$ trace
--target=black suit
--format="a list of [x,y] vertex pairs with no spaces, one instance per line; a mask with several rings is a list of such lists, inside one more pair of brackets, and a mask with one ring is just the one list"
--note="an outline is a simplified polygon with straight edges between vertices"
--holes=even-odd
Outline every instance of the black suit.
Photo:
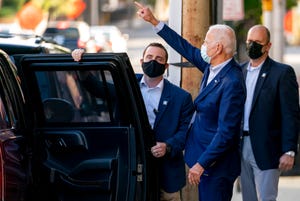
[[[260,71],[253,96],[252,105],[249,118],[249,131],[253,152],[257,165],[261,170],[274,169],[278,168],[279,162],[279,158],[287,151],[296,151],[299,128],[299,117],[300,113],[299,106],[299,97],[298,86],[295,73],[292,67],[275,61],[268,57],[265,61]],[[244,74],[246,77],[248,62],[242,66]]]

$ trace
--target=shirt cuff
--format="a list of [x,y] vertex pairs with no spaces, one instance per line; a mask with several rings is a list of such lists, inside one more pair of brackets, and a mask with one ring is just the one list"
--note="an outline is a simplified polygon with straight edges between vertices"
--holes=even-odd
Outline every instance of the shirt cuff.
[[291,157],[295,157],[295,152],[293,151],[287,151],[289,152],[285,152],[285,154],[291,156]]
[[165,24],[165,23],[161,21],[155,26],[153,26],[153,30],[157,33],[162,30]]

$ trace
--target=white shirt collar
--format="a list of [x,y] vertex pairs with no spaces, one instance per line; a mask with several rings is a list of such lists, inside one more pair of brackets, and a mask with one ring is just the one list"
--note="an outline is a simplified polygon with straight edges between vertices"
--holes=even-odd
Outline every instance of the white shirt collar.
[[[145,80],[144,76],[145,78],[144,74],[140,82],[141,87],[144,87],[142,86],[149,88],[150,88],[145,81]],[[163,79],[154,87],[151,88],[158,88],[162,89],[164,85],[164,79]]]
[[211,66],[209,67],[210,69],[209,70],[215,74],[216,74],[220,71],[222,71],[220,70],[230,62],[232,58],[231,58],[227,60],[222,63],[219,64],[215,66]]
[[247,67],[247,71],[251,71],[260,70],[261,69],[263,64],[264,64],[265,61],[264,61],[256,67],[251,66],[251,65],[250,61]]

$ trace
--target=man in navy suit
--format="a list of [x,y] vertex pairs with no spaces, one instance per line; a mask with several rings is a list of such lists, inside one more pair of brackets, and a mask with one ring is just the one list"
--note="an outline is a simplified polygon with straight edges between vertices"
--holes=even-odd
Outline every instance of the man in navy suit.
[[[163,78],[163,74],[168,67],[168,53],[164,46],[159,43],[150,43],[145,49],[143,53],[143,58],[140,60],[144,74],[138,78],[148,117],[150,124],[154,131],[157,144],[150,149],[154,157],[158,159],[159,169],[160,195],[160,201],[180,201],[180,190],[185,186],[186,182],[185,162],[183,156],[183,151],[185,144],[186,134],[194,109],[192,98],[190,94],[182,89],[171,83],[167,80]],[[83,51],[79,49],[72,51],[73,60],[80,61]],[[96,84],[91,84],[91,86],[96,86]]]
[[167,62],[168,58],[167,50],[159,43],[150,43],[143,52],[143,59],[140,59],[144,74],[140,81],[140,86],[147,112],[150,124],[154,131],[157,143],[156,145],[151,148],[153,156],[160,159],[160,178],[161,200],[180,201],[180,189],[184,186],[186,181],[185,176],[185,165],[182,152],[184,148],[186,136],[186,132],[194,110],[192,99],[191,95],[187,92],[171,83],[167,80],[163,78],[164,71],[168,66]]
[[138,12],[139,16],[152,24],[159,35],[173,48],[198,68],[204,75],[199,95],[194,102],[196,110],[188,135],[185,148],[185,161],[190,168],[188,176],[189,182],[194,185],[198,185],[199,195],[199,200],[204,201],[230,201],[232,196],[232,192],[234,181],[240,173],[240,129],[246,93],[243,75],[240,67],[233,58],[236,48],[236,40],[234,31],[229,27],[225,25],[215,25],[210,27],[207,33],[201,50],[193,46],[166,25],[155,18],[149,8],[145,7],[141,4],[135,2],[139,9]]
[[248,33],[246,42],[247,46],[247,53],[251,60],[242,66],[245,77],[247,90],[247,96],[244,115],[243,126],[242,157],[242,163],[241,180],[243,199],[245,201],[275,201],[277,196],[280,172],[289,170],[293,167],[295,159],[295,154],[297,150],[297,142],[299,130],[299,117],[300,113],[299,106],[299,97],[298,86],[295,73],[292,67],[272,60],[268,55],[271,46],[269,30],[265,26],[257,25],[251,28]]

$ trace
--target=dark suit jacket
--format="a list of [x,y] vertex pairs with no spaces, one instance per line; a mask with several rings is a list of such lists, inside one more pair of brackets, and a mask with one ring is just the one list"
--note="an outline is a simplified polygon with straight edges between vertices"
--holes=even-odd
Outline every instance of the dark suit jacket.
[[160,168],[160,177],[159,177],[161,186],[165,191],[169,193],[179,191],[186,184],[186,180],[185,165],[183,157],[183,150],[185,146],[186,132],[192,116],[194,109],[192,98],[190,94],[182,89],[171,83],[168,80],[164,79],[164,86],[161,97],[159,103],[158,110],[156,114],[156,118],[154,124],[154,130],[156,141],[161,142],[165,142],[171,146],[171,153],[165,156],[159,160]]
[[[263,170],[278,168],[280,156],[288,151],[297,151],[297,142],[299,130],[299,117],[300,113],[299,106],[299,97],[298,86],[295,73],[292,67],[275,61],[268,57],[265,61],[260,71],[254,93],[249,119],[249,132],[254,155],[258,167]],[[242,66],[245,77],[246,76],[248,63],[246,63]]]
[[[240,156],[239,152],[240,132],[240,128],[246,94],[244,80],[240,66],[232,59],[217,75],[200,93],[194,102],[195,107],[197,112],[194,121],[187,138],[185,150],[185,160],[188,166],[191,167],[198,162],[206,169],[204,175],[229,177],[233,180],[240,172]],[[204,62],[201,56],[200,49],[194,47],[167,26],[165,25],[163,29],[158,34],[171,46],[178,52],[197,67],[201,71],[203,72],[210,66]]]

